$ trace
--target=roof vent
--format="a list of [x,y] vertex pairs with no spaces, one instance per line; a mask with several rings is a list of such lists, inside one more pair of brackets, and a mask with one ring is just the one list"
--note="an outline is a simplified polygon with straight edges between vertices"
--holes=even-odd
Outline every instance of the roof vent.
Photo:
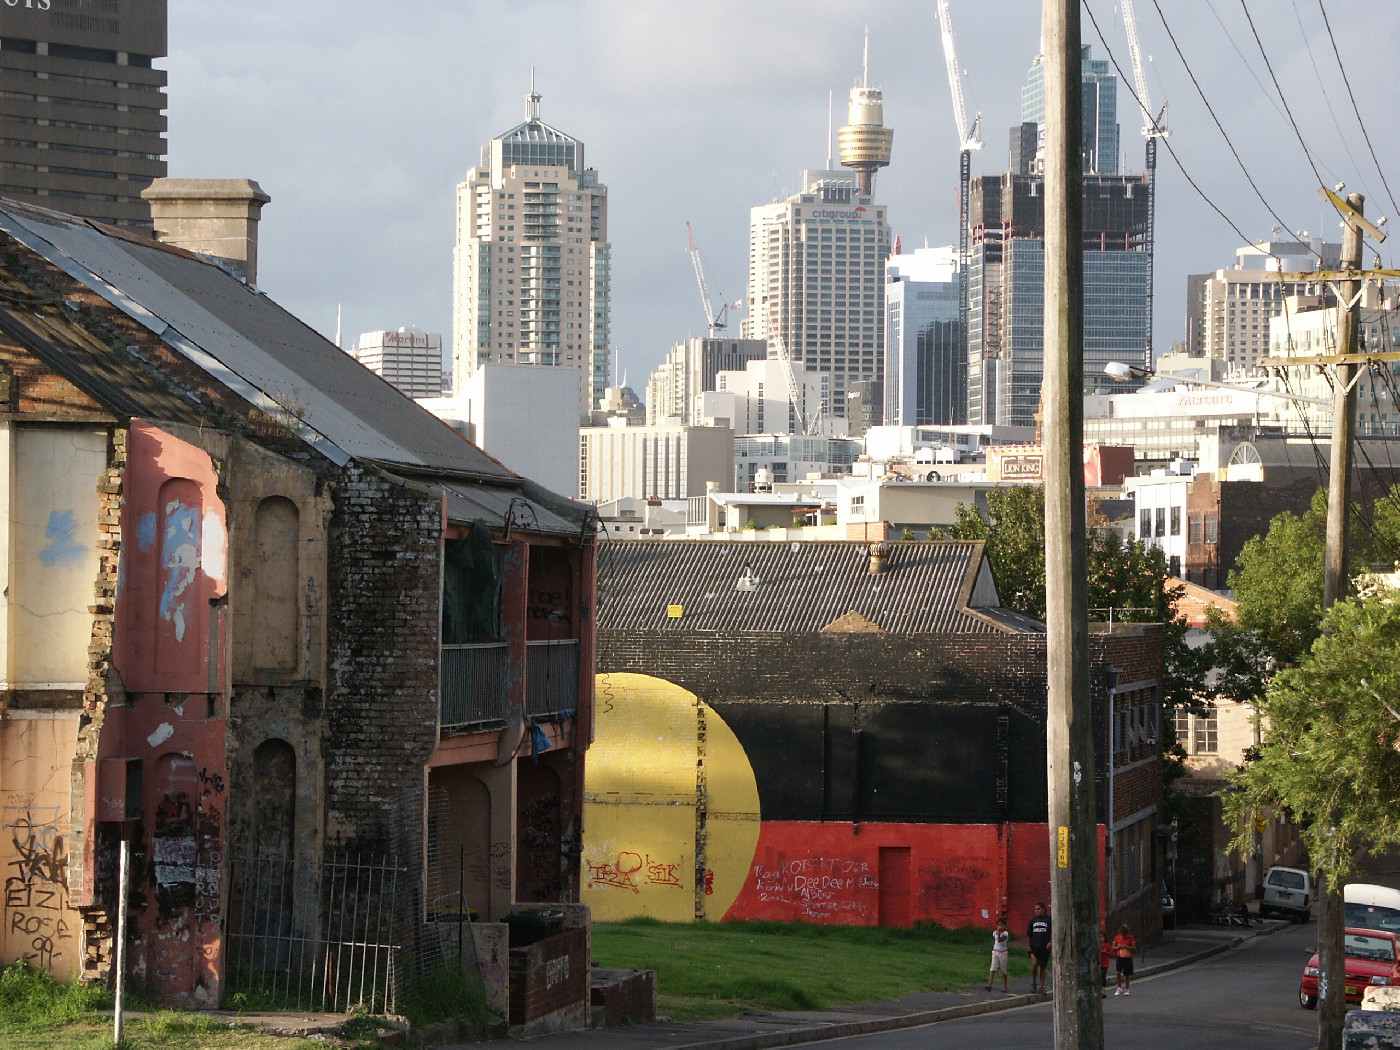
[[746,565],[743,572],[738,579],[736,583],[736,590],[743,592],[752,592],[757,590],[761,582],[760,578],[753,571],[750,566]]
[[890,543],[871,543],[868,549],[869,556],[868,571],[869,575],[879,575],[885,572],[887,561],[891,548]]

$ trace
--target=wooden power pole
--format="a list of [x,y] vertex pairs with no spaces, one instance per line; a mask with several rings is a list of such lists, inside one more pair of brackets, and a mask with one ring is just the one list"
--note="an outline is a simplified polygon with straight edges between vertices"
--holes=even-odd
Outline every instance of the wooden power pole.
[[1092,710],[1089,686],[1085,496],[1083,473],[1083,203],[1080,0],[1044,0],[1045,100],[1044,404],[1047,601],[1047,742],[1053,955],[1055,974],[1054,1025],[1055,1047],[1079,1050],[1103,1050],[1099,965],[1098,842],[1095,800]]
[[[1354,381],[1358,365],[1352,360],[1340,360],[1335,366],[1333,427],[1331,441],[1325,552],[1323,611],[1345,595],[1348,587],[1348,530],[1355,419]],[[1340,1048],[1346,1010],[1345,993],[1344,905],[1342,887],[1324,874],[1318,884],[1319,922],[1319,1048]],[[1339,283],[1337,347],[1344,357],[1355,353],[1362,283],[1358,278]],[[1362,257],[1362,226],[1344,212],[1345,228],[1340,266],[1343,271],[1359,271]],[[1363,214],[1364,198],[1354,193],[1346,200],[1358,217]],[[1333,848],[1349,848],[1348,844],[1338,843]]]

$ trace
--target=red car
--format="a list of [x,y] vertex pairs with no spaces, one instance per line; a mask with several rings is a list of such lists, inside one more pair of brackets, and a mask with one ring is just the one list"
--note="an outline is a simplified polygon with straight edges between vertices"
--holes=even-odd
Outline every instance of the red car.
[[[1360,1003],[1365,988],[1372,985],[1383,986],[1400,985],[1400,947],[1393,933],[1370,930],[1347,928],[1344,935],[1345,953],[1345,998],[1348,1003]],[[1316,1009],[1318,1002],[1318,955],[1314,952],[1304,969],[1299,992],[1299,1004],[1306,1009]]]

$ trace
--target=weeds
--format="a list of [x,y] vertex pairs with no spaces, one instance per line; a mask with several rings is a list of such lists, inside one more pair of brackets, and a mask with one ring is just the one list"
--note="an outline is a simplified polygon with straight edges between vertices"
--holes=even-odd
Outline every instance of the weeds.
[[111,1007],[111,994],[104,988],[83,985],[76,981],[60,982],[49,975],[34,968],[26,960],[18,960],[0,972],[0,1031],[25,1031],[56,1026],[79,1020],[89,1011]]

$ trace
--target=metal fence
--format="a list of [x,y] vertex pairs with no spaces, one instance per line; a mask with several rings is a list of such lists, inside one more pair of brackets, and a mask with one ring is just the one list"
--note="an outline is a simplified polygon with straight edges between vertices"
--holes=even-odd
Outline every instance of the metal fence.
[[579,639],[533,641],[527,642],[526,687],[526,714],[533,716],[552,715],[567,711],[576,711],[578,703]]
[[342,853],[310,865],[276,857],[259,857],[238,863],[230,900],[228,932],[227,992],[259,1005],[343,1013],[359,1006],[375,1014],[395,1012],[396,986],[400,977],[401,945],[395,933],[406,872],[395,860]]
[[506,720],[509,716],[506,682],[506,674],[509,656],[507,642],[496,643],[449,645],[442,646],[441,679],[441,724],[443,728],[457,727],[483,721]]

